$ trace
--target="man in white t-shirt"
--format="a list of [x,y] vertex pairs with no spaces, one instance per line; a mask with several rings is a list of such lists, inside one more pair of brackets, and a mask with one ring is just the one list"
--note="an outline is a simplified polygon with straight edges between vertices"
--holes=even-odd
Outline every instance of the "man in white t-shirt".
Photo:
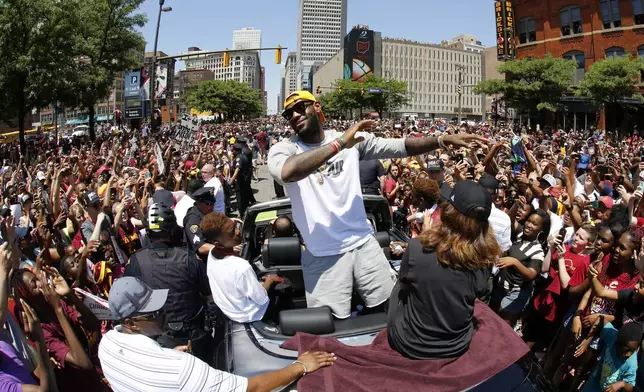
[[389,298],[394,282],[390,266],[367,220],[363,202],[359,176],[359,160],[398,158],[420,154],[449,145],[457,147],[468,146],[471,142],[484,143],[484,139],[474,135],[461,134],[427,138],[387,139],[374,137],[368,133],[357,132],[373,128],[377,122],[370,120],[362,121],[352,126],[344,133],[323,130],[322,124],[325,120],[320,104],[312,94],[306,91],[296,91],[285,98],[283,116],[288,120],[296,136],[275,145],[269,150],[268,165],[272,177],[279,183],[285,185],[291,200],[293,217],[307,247],[302,256],[302,266],[308,307],[329,306],[336,317],[345,318],[350,317],[353,288],[360,295],[369,309],[383,304]]
[[207,274],[214,301],[224,314],[231,320],[242,323],[252,322],[261,320],[269,305],[268,291],[276,284],[283,281],[277,275],[264,276],[260,284],[249,262],[238,256],[235,248],[241,244],[241,233],[239,224],[222,214],[213,212],[205,216],[201,222],[200,226],[202,234],[207,242],[213,245],[207,259]]
[[220,212],[225,214],[225,196],[223,187],[219,179],[215,175],[215,167],[211,164],[205,164],[201,170],[202,178],[207,183],[203,186],[207,188],[212,188],[215,196],[215,203],[213,207],[213,212]]
[[188,210],[194,205],[195,201],[192,197],[192,194],[198,190],[204,187],[204,182],[196,178],[189,181],[187,187],[187,192],[177,203],[174,208],[175,216],[177,220],[177,224],[181,227],[183,227],[183,222]]
[[124,277],[115,281],[110,291],[109,306],[113,318],[122,322],[103,336],[99,346],[99,357],[104,374],[114,392],[165,391],[198,392],[202,391],[221,392],[248,392],[274,390],[281,386],[290,384],[299,378],[324,367],[332,365],[336,358],[333,354],[322,352],[305,353],[289,366],[276,371],[247,378],[211,368],[204,362],[190,354],[191,346],[180,346],[173,349],[162,348],[152,337],[164,334],[165,316],[162,308],[167,298],[168,290],[153,290],[139,279],[132,277]]

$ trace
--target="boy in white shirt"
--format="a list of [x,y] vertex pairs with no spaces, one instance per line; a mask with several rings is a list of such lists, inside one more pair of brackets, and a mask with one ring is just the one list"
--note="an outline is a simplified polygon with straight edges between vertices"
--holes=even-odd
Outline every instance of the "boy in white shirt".
[[245,323],[261,320],[269,305],[268,291],[276,284],[282,282],[282,278],[274,275],[261,277],[263,282],[259,282],[249,262],[238,256],[234,248],[241,244],[241,238],[240,225],[231,219],[220,213],[214,212],[205,216],[201,222],[200,227],[206,241],[215,246],[208,255],[207,268],[207,273],[214,301],[217,305],[228,318],[236,322]]

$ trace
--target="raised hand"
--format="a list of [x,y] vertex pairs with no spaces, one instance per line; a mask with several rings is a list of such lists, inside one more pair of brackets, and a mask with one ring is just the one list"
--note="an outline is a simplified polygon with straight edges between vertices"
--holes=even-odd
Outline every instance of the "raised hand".
[[355,137],[356,133],[360,131],[373,128],[376,124],[376,120],[362,120],[356,124],[352,125],[341,137],[345,143],[345,148],[351,148],[357,144],[365,140],[363,137]]
[[62,297],[71,294],[71,289],[65,279],[61,276],[57,270],[48,266],[43,268],[51,277],[51,285],[57,294]]
[[37,316],[34,310],[21,298],[20,302],[23,309],[23,312],[20,313],[22,322],[23,329],[29,339],[33,342],[44,340],[43,334],[40,321]]
[[60,295],[54,290],[53,286],[53,282],[48,281],[48,277],[45,271],[40,271],[38,278],[40,282],[40,289],[46,301],[55,309],[60,308]]
[[487,140],[484,137],[472,134],[459,134],[455,135],[449,135],[445,136],[444,141],[445,143],[457,148],[463,147],[468,148],[478,148],[483,146],[487,144]]

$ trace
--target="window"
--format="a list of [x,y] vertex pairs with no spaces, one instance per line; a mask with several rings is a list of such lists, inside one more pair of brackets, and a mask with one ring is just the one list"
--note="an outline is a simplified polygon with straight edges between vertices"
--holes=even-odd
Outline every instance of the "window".
[[519,40],[520,44],[522,44],[536,41],[536,22],[535,18],[525,18],[520,21],[518,26],[519,36]]
[[644,0],[632,0],[633,12],[634,18],[634,22],[636,25],[640,24],[644,24]]
[[569,35],[582,33],[581,14],[580,7],[576,6],[570,6],[562,9],[560,13],[561,31],[563,36],[569,36]]
[[621,18],[619,8],[619,4],[618,0],[600,0],[600,6],[603,25],[605,29],[616,28],[621,26]]
[[620,47],[613,47],[606,49],[605,54],[607,59],[608,58],[613,58],[622,57],[626,54],[625,53],[624,49]]
[[576,85],[583,80],[585,72],[585,56],[583,52],[577,51],[571,51],[563,55],[563,58],[569,60],[576,60],[577,67],[573,76],[573,84]]

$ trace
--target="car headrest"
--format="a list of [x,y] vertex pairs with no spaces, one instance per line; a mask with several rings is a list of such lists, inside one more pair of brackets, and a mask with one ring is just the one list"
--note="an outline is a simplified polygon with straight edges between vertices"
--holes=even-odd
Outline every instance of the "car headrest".
[[280,328],[282,334],[288,336],[292,336],[299,332],[303,332],[318,335],[329,334],[335,332],[335,327],[331,309],[327,306],[322,307],[286,310],[280,312],[279,316]]
[[282,265],[296,266],[301,264],[301,245],[298,237],[275,237],[269,239],[267,243],[262,248],[262,262],[266,268],[273,266],[284,266]]
[[389,233],[385,231],[380,231],[375,234],[376,239],[382,248],[389,247],[391,241]]

